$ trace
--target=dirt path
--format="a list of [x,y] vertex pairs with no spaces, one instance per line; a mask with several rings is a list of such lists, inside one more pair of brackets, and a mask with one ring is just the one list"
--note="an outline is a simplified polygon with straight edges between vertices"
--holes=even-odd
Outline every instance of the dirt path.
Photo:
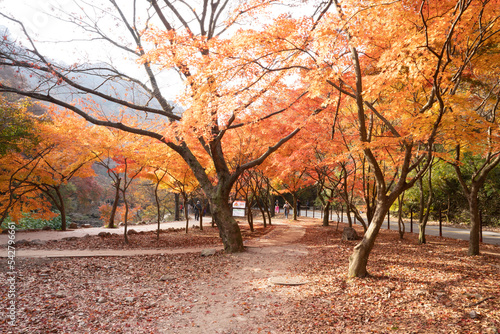
[[[105,290],[109,294],[106,298],[118,300],[135,293],[150,296],[147,307],[167,312],[169,316],[158,317],[159,321],[154,327],[158,333],[180,333],[184,334],[209,333],[219,334],[240,333],[279,333],[283,332],[268,322],[270,312],[283,312],[279,305],[283,303],[287,293],[297,288],[294,284],[303,282],[302,277],[290,276],[290,269],[298,265],[301,257],[308,254],[307,248],[298,242],[305,234],[307,222],[275,221],[275,229],[260,238],[245,241],[247,252],[235,254],[218,254],[217,263],[224,262],[224,269],[210,268],[211,259],[197,261],[200,267],[194,269],[206,273],[197,280],[195,272],[192,279],[187,278],[175,270],[171,273],[158,268],[156,282],[149,280],[132,288],[130,284],[119,284],[111,288],[95,288],[90,294],[100,293]],[[94,263],[90,258],[113,257],[104,268],[110,271],[121,258],[129,256],[150,261],[151,257],[143,257],[141,255],[199,253],[203,248],[168,249],[67,250],[52,250],[18,249],[16,256],[34,264],[45,261],[52,263],[60,262],[62,266],[73,258],[80,263]],[[96,271],[95,276],[81,277],[82,272],[75,272],[75,279],[80,285],[105,280]],[[78,291],[66,292],[72,285],[63,284],[67,300],[77,300],[82,298]],[[154,286],[162,286],[162,283],[168,285],[171,292],[158,295],[159,291]],[[54,268],[49,274],[72,279]],[[85,265],[103,269],[95,261],[95,265]],[[123,272],[124,277],[131,274]],[[133,270],[142,270],[139,266]],[[59,290],[63,288],[50,287]]]
[[[280,333],[278,329],[269,327],[265,320],[269,310],[278,309],[276,306],[281,303],[280,290],[285,286],[277,283],[302,283],[302,277],[289,277],[289,269],[297,264],[300,257],[308,253],[306,247],[296,243],[305,234],[305,228],[301,226],[278,226],[274,231],[259,240],[253,240],[247,244],[247,252],[227,256],[237,261],[230,261],[235,264],[227,273],[224,279],[213,282],[201,282],[196,288],[189,311],[189,315],[179,313],[163,322],[160,326],[164,328],[164,333],[218,333],[222,334],[237,333]],[[167,301],[164,307],[178,307],[176,299]],[[287,288],[294,289],[293,285]]]
[[[24,240],[31,241],[36,239],[44,241],[53,240],[59,240],[70,237],[83,237],[87,235],[93,236],[97,235],[101,232],[107,232],[120,235],[123,235],[124,231],[123,225],[115,228],[93,227],[87,228],[69,229],[66,231],[58,231],[52,230],[46,231],[42,230],[34,231],[16,231],[16,240]],[[143,225],[132,225],[128,226],[128,230],[132,229],[138,232],[147,231],[154,231],[158,228],[157,224],[147,224]],[[178,221],[174,222],[168,222],[160,224],[160,229],[179,228],[185,228],[187,222],[183,221]],[[9,239],[8,234],[0,234],[0,245],[6,244]],[[191,220],[188,227],[199,226],[199,224],[194,224]]]

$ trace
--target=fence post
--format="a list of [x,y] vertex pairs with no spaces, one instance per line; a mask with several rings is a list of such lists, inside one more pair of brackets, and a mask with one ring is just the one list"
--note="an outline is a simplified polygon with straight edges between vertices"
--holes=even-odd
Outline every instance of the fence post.
[[442,237],[442,215],[441,206],[439,209],[439,236]]
[[483,231],[482,224],[483,226],[482,217],[482,211],[479,211],[480,225],[480,242],[483,242]]
[[410,232],[413,233],[413,209],[411,209],[410,212]]

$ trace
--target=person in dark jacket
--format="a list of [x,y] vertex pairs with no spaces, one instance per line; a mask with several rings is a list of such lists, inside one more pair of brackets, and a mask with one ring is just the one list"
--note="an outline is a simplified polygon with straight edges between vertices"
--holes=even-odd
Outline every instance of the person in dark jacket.
[[194,209],[195,217],[196,222],[198,219],[199,221],[201,211],[202,209],[200,201],[197,201],[197,202]]

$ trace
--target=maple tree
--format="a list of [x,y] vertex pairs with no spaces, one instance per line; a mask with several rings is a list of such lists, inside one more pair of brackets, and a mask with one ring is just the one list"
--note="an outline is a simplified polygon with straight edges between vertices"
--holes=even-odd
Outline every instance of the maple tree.
[[272,225],[271,217],[272,199],[271,192],[272,192],[270,180],[264,173],[262,170],[254,168],[246,171],[239,177],[233,188],[234,195],[231,197],[235,200],[243,200],[246,206],[245,208],[247,220],[252,233],[254,230],[254,219],[253,208],[258,206],[263,222],[263,226],[267,228],[267,224]]
[[[330,90],[334,89],[352,101],[352,111],[358,134],[357,149],[365,155],[376,181],[376,205],[371,222],[361,242],[355,248],[350,258],[349,277],[367,276],[367,262],[379,230],[392,203],[421,177],[431,162],[432,151],[443,116],[453,110],[453,98],[458,94],[457,89],[471,64],[479,59],[491,59],[491,55],[481,52],[497,34],[498,1],[460,1],[422,1],[396,2],[368,1],[361,4],[350,1],[328,1],[319,12],[322,19],[314,31],[315,39],[311,46],[310,66],[303,78],[317,83],[319,89],[317,94],[327,97]],[[412,173],[423,160],[425,164],[418,173]]]
[[92,151],[96,161],[95,163],[105,169],[107,174],[112,179],[112,186],[114,190],[114,196],[113,203],[109,208],[109,204],[105,204],[100,208],[101,214],[101,219],[104,219],[108,221],[107,228],[115,228],[115,219],[120,197],[120,189],[122,178],[119,172],[113,168],[116,167],[113,158],[119,155],[121,146],[118,142],[120,141],[120,137],[118,133],[112,132],[104,132],[97,138],[102,139],[107,138],[104,140],[100,140],[92,146]]
[[[122,218],[124,225],[124,240],[128,244],[128,237],[127,235],[128,225],[129,203],[127,199],[127,191],[135,179],[141,175],[146,167],[147,161],[141,158],[146,154],[143,148],[147,147],[147,143],[142,137],[129,133],[110,129],[109,131],[101,132],[100,136],[96,136],[92,149],[92,153],[96,160],[97,164],[105,168],[108,175],[111,179],[115,193],[115,197],[109,215],[109,222],[108,227],[113,229],[115,218],[120,200],[120,195],[124,205]],[[108,214],[107,209],[103,208],[107,219]]]
[[116,159],[118,163],[117,169],[123,173],[123,181],[122,185],[120,189],[124,203],[125,211],[123,216],[124,230],[124,239],[126,243],[129,243],[127,232],[128,224],[129,204],[127,198],[127,191],[134,180],[144,169],[144,165],[138,164],[133,160],[125,157],[121,159]]
[[[43,218],[50,218],[56,215],[47,210],[43,200],[38,204],[36,200],[42,193],[56,207],[61,216],[62,230],[66,230],[66,207],[62,192],[62,188],[74,177],[86,177],[94,175],[93,171],[90,166],[93,159],[86,141],[85,133],[91,133],[85,121],[66,111],[49,108],[44,119],[36,123],[36,131],[38,139],[37,145],[25,148],[22,153],[18,153],[8,156],[7,168],[15,172],[8,174],[9,180],[8,185],[11,189],[7,193],[10,198],[17,198],[17,202],[24,205],[23,211],[27,211],[40,209]],[[10,213],[16,221],[20,214]],[[13,184],[17,185],[12,188]]]
[[[293,63],[301,53],[297,48],[291,48],[283,36],[293,31],[275,26],[268,30],[264,22],[262,30],[241,30],[235,36],[233,28],[238,24],[252,22],[274,1],[248,1],[234,6],[228,1],[210,1],[199,7],[196,3],[165,1],[164,6],[154,0],[147,5],[134,4],[132,12],[128,12],[115,1],[111,1],[110,8],[100,8],[87,3],[98,15],[106,16],[113,12],[116,25],[126,32],[115,39],[117,28],[111,33],[88,16],[61,12],[56,13],[68,22],[73,22],[95,38],[115,46],[132,58],[139,59],[147,78],[143,81],[110,65],[77,64],[68,66],[51,61],[40,52],[36,43],[24,28],[28,47],[22,47],[7,40],[2,41],[0,65],[28,70],[41,84],[34,90],[24,89],[2,84],[0,91],[20,94],[66,107],[94,124],[114,128],[159,140],[182,157],[192,171],[209,200],[212,213],[227,251],[236,252],[243,250],[241,233],[237,224],[231,216],[228,200],[232,185],[243,171],[258,165],[298,132],[300,124],[267,138],[265,145],[255,148],[252,156],[242,164],[230,169],[223,144],[226,133],[234,129],[254,125],[253,130],[264,133],[262,121],[291,111],[303,117],[318,112],[324,107],[298,109],[299,102],[305,94],[304,89],[290,88],[289,81],[298,72]],[[179,74],[186,91],[178,101],[187,108],[181,115],[176,113],[160,88],[157,70],[167,71],[174,68]],[[124,119],[112,120],[100,111],[96,99],[103,100],[120,108],[125,106],[137,114],[143,113],[144,122],[131,124]],[[107,82],[113,82],[134,88],[143,99],[133,99],[104,90]],[[54,93],[60,87],[72,92],[74,97],[81,96],[89,102],[69,103]],[[24,27],[23,23],[2,13],[9,22]],[[78,79],[92,77],[98,83],[86,84]],[[278,97],[284,93],[291,98],[285,100]],[[215,177],[206,173],[209,169]]]
[[[0,176],[0,217],[0,223],[4,221],[10,212],[16,222],[20,218],[23,206],[21,199],[26,197],[35,199],[40,196],[34,194],[34,189],[22,182],[19,182],[19,177],[23,180],[27,178],[38,165],[40,158],[46,152],[42,151],[33,156],[22,158],[19,152],[31,149],[37,142],[36,132],[34,127],[35,121],[27,111],[27,102],[16,101],[14,102],[8,100],[5,95],[0,95],[0,117],[1,121],[0,130],[0,168],[2,172]],[[43,205],[44,209],[39,211],[44,212],[48,211],[47,205]]]
[[0,155],[6,155],[10,150],[20,151],[22,146],[22,142],[28,140],[35,140],[34,135],[31,130],[33,127],[33,119],[27,111],[28,101],[17,101],[13,102],[9,101],[2,95],[0,95]]
[[[461,93],[453,102],[453,114],[448,115],[446,122],[446,130],[443,135],[443,142],[454,154],[453,158],[448,160],[453,166],[460,185],[469,205],[469,211],[471,226],[469,238],[469,255],[480,255],[480,227],[482,223],[480,211],[480,199],[479,194],[492,170],[500,164],[500,140],[499,123],[497,115],[500,102],[500,66],[492,66],[484,69],[483,59],[474,62],[468,67],[468,72],[461,85],[456,89]],[[494,44],[495,53],[498,58],[500,37],[496,36],[496,40],[488,42]],[[485,52],[492,52],[490,44]],[[484,35],[490,32],[484,30]],[[468,179],[465,174],[471,175]],[[482,34],[477,38],[483,38]]]
[[72,197],[74,197],[76,204],[76,211],[80,213],[87,213],[93,211],[95,208],[96,204],[100,202],[103,196],[104,190],[102,185],[98,182],[97,178],[93,177],[77,178],[73,178],[71,182],[75,186],[75,191]]
[[[166,211],[162,210],[160,194],[160,187],[164,179],[167,174],[161,167],[153,167],[147,166],[143,177],[152,181],[154,188],[154,198],[156,206],[157,231],[157,239],[159,239],[160,230],[160,226],[164,212]],[[177,213],[177,208],[176,211]]]
[[274,204],[270,179],[265,175],[264,171],[257,168],[248,171],[252,180],[250,184],[253,189],[253,193],[255,194],[256,204],[260,210],[264,228],[267,227],[267,224],[272,225],[272,215],[274,208]]
[[[497,59],[499,2],[472,0],[349,1],[332,0],[315,4],[313,16],[292,14],[276,15],[265,8],[274,1],[248,1],[229,9],[229,2],[206,1],[203,8],[190,7],[187,2],[164,1],[164,6],[154,0],[147,6],[133,8],[144,12],[141,20],[135,10],[132,15],[112,0],[110,9],[116,13],[117,26],[125,28],[131,38],[127,44],[124,35],[119,40],[88,17],[69,14],[66,18],[84,28],[94,36],[117,46],[140,63],[148,81],[142,81],[109,65],[76,64],[68,67],[56,63],[43,56],[26,31],[28,47],[23,48],[7,39],[1,42],[0,64],[33,73],[39,84],[34,91],[2,83],[0,91],[25,95],[68,108],[92,123],[156,139],[181,156],[188,166],[209,200],[214,219],[227,252],[243,251],[241,233],[230,213],[229,200],[232,187],[242,173],[261,164],[303,129],[314,125],[320,112],[337,105],[336,121],[353,157],[360,161],[369,224],[362,240],[353,250],[348,271],[350,277],[366,276],[368,259],[384,219],[392,204],[422,177],[431,164],[435,144],[442,138],[441,131],[447,131],[448,115],[476,120],[456,105],[468,100],[466,79],[475,77],[474,69],[485,69]],[[184,89],[175,100],[186,109],[181,112],[175,110],[160,87],[158,74],[173,69],[177,71]],[[98,106],[103,101],[119,108],[125,107],[136,117],[112,117]],[[135,88],[133,97],[116,94],[105,89],[108,81]],[[54,94],[61,87],[84,99],[70,103]],[[236,23],[247,23],[251,20],[252,26],[233,32]],[[79,79],[93,76],[98,83],[88,84]],[[295,167],[288,175],[301,174],[305,169]],[[102,8],[94,6],[95,11],[107,15]],[[346,200],[353,199],[354,192],[345,195]],[[3,14],[11,22],[22,23]],[[497,86],[488,82],[494,93]],[[359,183],[351,182],[351,187],[359,187]]]
[[9,216],[14,222],[18,222],[22,217],[24,212],[31,212],[34,208],[34,218],[41,218],[54,217],[55,215],[51,210],[51,205],[42,195],[40,191],[34,186],[25,182],[31,175],[38,166],[45,151],[41,151],[34,156],[26,159],[18,154],[11,152],[5,155],[0,158],[0,167],[2,171],[0,178],[0,213],[0,222],[2,222]]
[[[155,194],[157,194],[157,190],[161,187],[173,192],[176,196],[180,196],[182,199],[182,205],[184,218],[186,221],[186,226],[185,230],[188,234],[189,222],[189,201],[192,196],[199,188],[199,184],[192,171],[178,155],[171,154],[171,152],[167,152],[166,156],[160,159],[156,158],[150,161],[145,173],[145,177],[153,181],[156,185],[155,190]],[[176,213],[179,209],[179,204],[176,200]],[[200,229],[203,229],[200,216]],[[156,195],[157,205],[159,205],[158,198]]]

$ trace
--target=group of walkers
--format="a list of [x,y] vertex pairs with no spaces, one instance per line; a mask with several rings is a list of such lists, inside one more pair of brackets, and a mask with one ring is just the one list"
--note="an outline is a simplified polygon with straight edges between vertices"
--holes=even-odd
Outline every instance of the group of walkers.
[[[283,206],[285,217],[287,220],[288,218],[292,207],[289,202],[285,201],[285,203]],[[276,200],[275,205],[275,212],[276,214],[280,213],[280,208],[278,200]],[[301,201],[297,200],[296,208],[297,216],[300,216],[300,202]]]
[[[194,216],[195,220],[199,220],[200,216],[205,216],[205,212],[206,208],[204,208],[199,200],[192,206],[190,205],[189,212],[192,208],[194,212]],[[289,202],[285,200],[285,204],[283,206],[284,214],[286,219],[288,219],[291,211],[292,210],[292,206]],[[280,209],[279,202],[280,201],[276,200],[275,205],[275,212],[276,214],[280,213]],[[297,216],[300,216],[300,202],[301,201],[297,200],[296,208]],[[180,209],[181,211],[183,208],[181,204]]]

